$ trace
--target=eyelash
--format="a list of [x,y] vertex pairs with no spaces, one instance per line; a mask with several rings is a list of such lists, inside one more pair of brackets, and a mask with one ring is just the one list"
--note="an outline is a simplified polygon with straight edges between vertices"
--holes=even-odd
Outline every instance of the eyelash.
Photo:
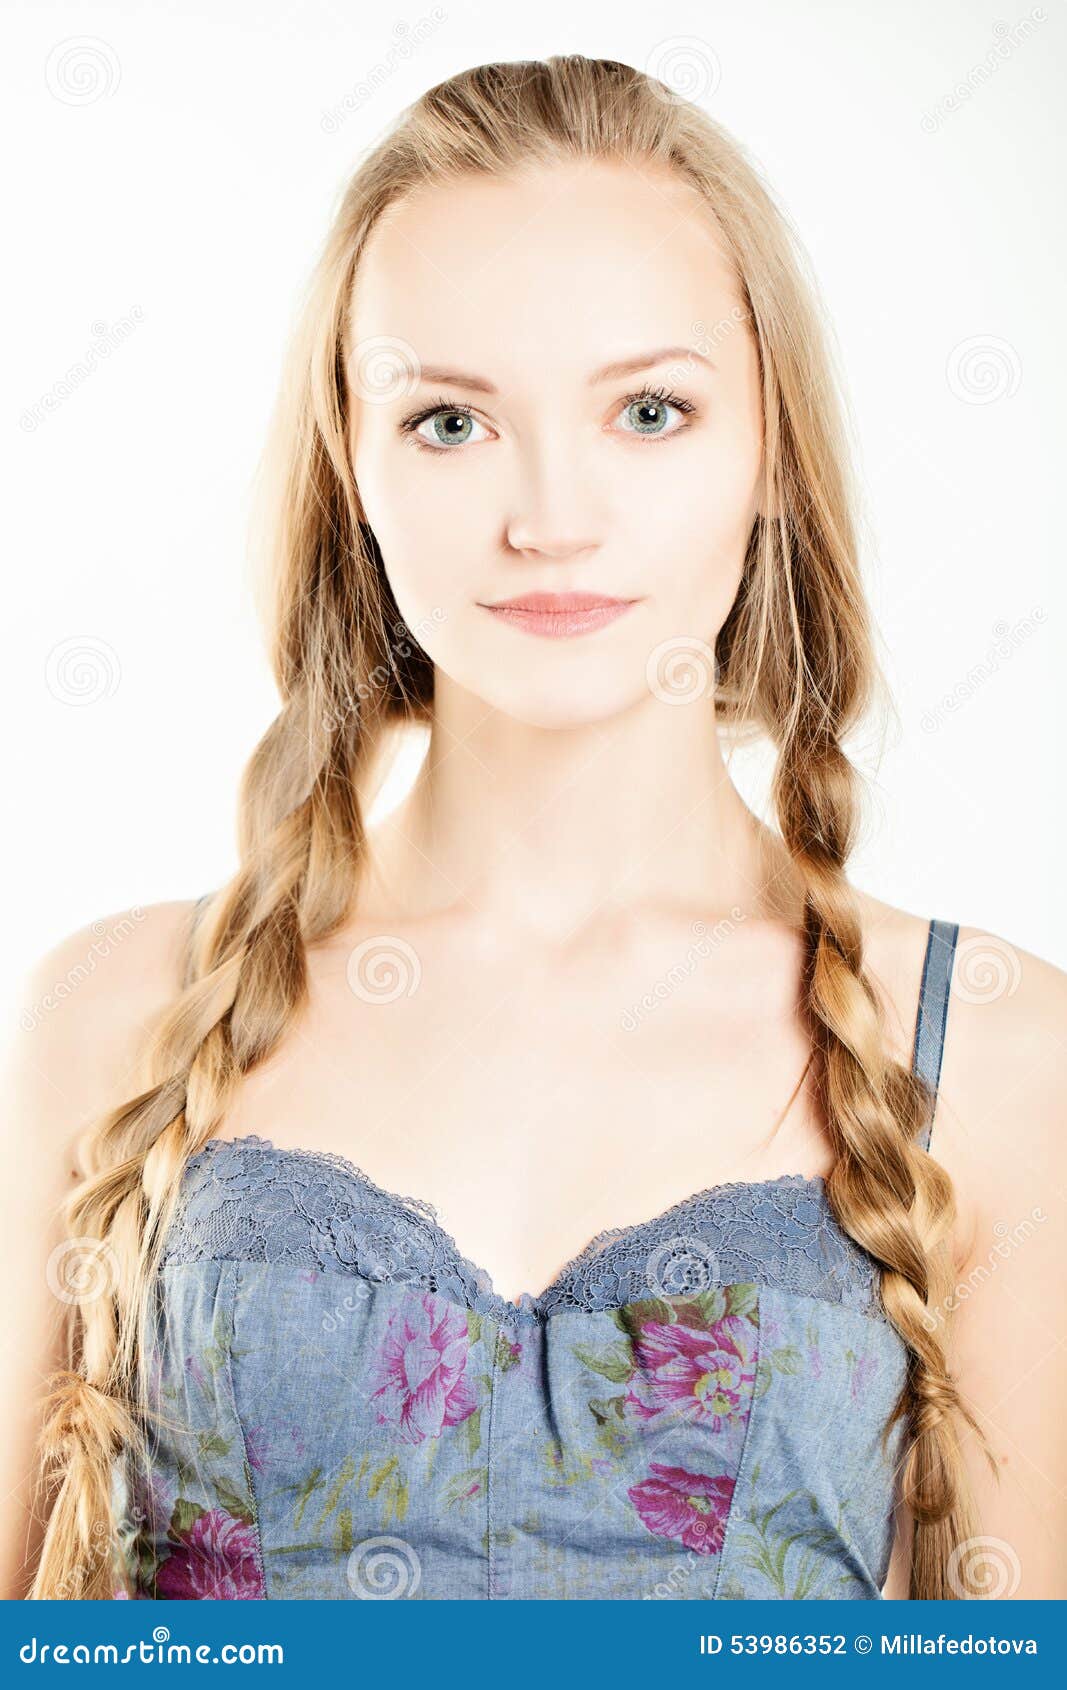
[[[446,446],[432,446],[420,438],[416,431],[422,423],[440,412],[474,417],[474,409],[466,403],[452,401],[446,395],[441,397],[418,412],[402,420],[399,426],[403,434],[410,436],[412,444],[418,449],[442,456],[453,449]],[[626,397],[620,402],[623,410],[635,404],[669,404],[687,416],[695,413],[697,407],[693,403],[669,389],[661,387],[653,388],[649,387]],[[674,435],[685,431],[683,427],[671,431]]]

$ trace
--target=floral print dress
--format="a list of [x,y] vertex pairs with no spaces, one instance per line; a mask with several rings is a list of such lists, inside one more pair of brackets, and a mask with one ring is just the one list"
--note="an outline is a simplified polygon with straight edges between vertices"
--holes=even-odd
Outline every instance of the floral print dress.
[[[892,1550],[895,1470],[903,1450],[901,1421],[882,1437],[905,1380],[907,1352],[881,1306],[875,1262],[836,1224],[822,1179],[797,1175],[709,1188],[645,1223],[600,1234],[537,1296],[509,1303],[458,1249],[427,1203],[386,1192],[341,1156],[279,1148],[253,1135],[209,1142],[186,1164],[179,1211],[166,1242],[147,1339],[153,1363],[151,1457],[145,1469],[120,1456],[113,1477],[126,1583],[115,1595],[172,1599],[859,1599],[880,1597]],[[936,1095],[956,926],[931,922],[913,1061]]]

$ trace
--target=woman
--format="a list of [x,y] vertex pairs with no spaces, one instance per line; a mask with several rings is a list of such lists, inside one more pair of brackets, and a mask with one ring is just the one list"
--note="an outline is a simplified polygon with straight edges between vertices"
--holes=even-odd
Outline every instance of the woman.
[[[1033,1502],[1027,1470],[1056,1474],[1053,1355],[1027,1391],[1012,1391],[1041,1341],[1015,1331],[1022,1292],[1064,1276],[1045,1227],[969,1302],[955,1293],[996,1222],[1014,1224],[1062,1182],[1063,973],[999,940],[882,904],[846,880],[861,792],[843,745],[879,688],[831,368],[803,265],[781,214],[736,145],[699,111],[624,64],[568,57],[475,68],[427,92],[355,172],[314,275],[266,458],[271,647],[282,703],[242,782],[239,872],[213,895],[151,909],[25,1061],[20,1205],[8,1245],[24,1262],[86,1101],[99,1106],[48,1262],[71,1320],[42,1420],[47,1529],[31,1555],[32,1595],[202,1597],[935,1597],[1064,1594],[1062,1481]],[[774,745],[773,828],[757,819],[729,777],[722,744],[763,735]],[[428,728],[429,753],[406,800],[371,830],[365,821],[401,731]],[[989,1003],[949,985],[975,947],[1020,961],[1019,989]],[[11,1400],[32,1397],[39,1347],[23,1356]],[[32,1071],[64,1076],[62,1101],[35,1093]],[[33,1001],[68,959],[63,947],[40,965]],[[44,1298],[20,1318],[41,1329]]]

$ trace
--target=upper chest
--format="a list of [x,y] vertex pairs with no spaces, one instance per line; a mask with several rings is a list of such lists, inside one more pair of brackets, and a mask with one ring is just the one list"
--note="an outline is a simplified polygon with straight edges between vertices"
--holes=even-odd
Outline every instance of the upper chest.
[[309,956],[309,1002],[269,1060],[244,1078],[217,1131],[224,1137],[261,1134],[280,1147],[328,1150],[348,1157],[385,1189],[430,1201],[465,1254],[485,1268],[505,1297],[545,1284],[562,1264],[606,1227],[633,1225],[712,1185],[828,1170],[829,1146],[810,1083],[795,1091],[811,1050],[798,1003],[799,955],[772,944],[761,954],[731,937],[676,933],[654,944],[547,961],[459,951],[454,944],[382,934]]

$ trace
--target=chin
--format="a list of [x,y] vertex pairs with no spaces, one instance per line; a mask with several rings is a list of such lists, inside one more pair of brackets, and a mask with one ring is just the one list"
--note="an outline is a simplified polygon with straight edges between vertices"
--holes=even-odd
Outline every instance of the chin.
[[622,687],[607,689],[603,686],[586,688],[573,684],[547,693],[540,688],[504,697],[485,697],[485,702],[506,717],[528,726],[556,730],[579,729],[609,722],[647,696],[647,690],[637,693]]

